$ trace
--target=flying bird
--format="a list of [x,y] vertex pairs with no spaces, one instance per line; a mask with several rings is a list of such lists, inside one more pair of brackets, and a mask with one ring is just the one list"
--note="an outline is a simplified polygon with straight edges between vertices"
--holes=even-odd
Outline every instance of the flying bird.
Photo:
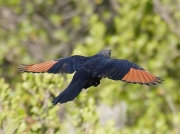
[[68,87],[57,96],[52,102],[55,106],[58,103],[66,103],[66,102],[74,100],[79,94],[82,90],[83,88],[86,89],[92,86],[98,87],[97,86],[99,85],[102,78],[108,78],[114,80],[118,80],[129,83],[151,85],[155,85],[162,82],[162,78],[155,76],[144,69],[140,66],[127,60],[117,59],[112,59],[110,58],[111,54],[111,50],[101,50],[96,54],[90,57],[86,57],[78,55],[71,56],[58,59],[46,62],[35,64],[26,65],[22,63],[18,69],[20,72],[35,73],[54,73],[52,74],[66,73],[70,74],[74,72],[76,72],[75,73]]

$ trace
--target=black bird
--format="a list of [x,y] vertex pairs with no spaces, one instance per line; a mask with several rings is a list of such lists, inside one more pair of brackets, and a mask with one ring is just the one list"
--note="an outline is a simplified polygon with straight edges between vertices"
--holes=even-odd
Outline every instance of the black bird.
[[55,104],[60,103],[65,103],[65,102],[74,100],[79,94],[82,90],[84,88],[86,89],[92,86],[96,87],[100,84],[100,80],[103,78],[108,78],[114,80],[120,80],[124,82],[132,83],[136,84],[136,83],[140,84],[151,85],[156,85],[157,83],[161,83],[162,79],[159,77],[153,75],[138,65],[131,62],[127,60],[116,59],[112,59],[110,58],[111,54],[111,50],[101,50],[101,51],[96,54],[96,55],[90,57],[78,56],[80,55],[71,56],[50,61],[37,64],[33,64],[27,65],[22,64],[18,69],[21,72],[43,73],[47,72],[48,73],[58,74],[59,73],[67,73],[71,74],[71,73],[75,72],[73,78],[68,87],[55,98],[52,103],[55,105]]

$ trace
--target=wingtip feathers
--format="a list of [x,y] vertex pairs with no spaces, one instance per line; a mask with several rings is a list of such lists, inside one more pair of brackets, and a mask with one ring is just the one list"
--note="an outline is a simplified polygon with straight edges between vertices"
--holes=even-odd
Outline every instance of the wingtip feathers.
[[42,73],[46,72],[57,62],[59,61],[47,61],[49,62],[45,62],[37,64],[32,64],[28,65],[22,64],[18,67],[18,71],[22,72],[37,73]]
[[151,74],[145,70],[140,70],[132,68],[131,68],[127,74],[122,78],[122,81],[130,83],[135,83],[149,85],[147,86],[152,85],[156,85],[157,83],[161,83],[163,80],[159,77],[157,77]]

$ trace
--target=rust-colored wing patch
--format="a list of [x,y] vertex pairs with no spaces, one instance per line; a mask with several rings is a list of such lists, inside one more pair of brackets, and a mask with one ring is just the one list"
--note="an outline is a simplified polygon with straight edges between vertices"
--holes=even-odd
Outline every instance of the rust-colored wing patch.
[[160,77],[157,77],[151,74],[145,70],[140,70],[132,68],[131,68],[127,74],[122,78],[122,82],[123,81],[127,82],[132,83],[144,84],[149,85],[151,84],[156,85],[156,83],[161,83],[161,81],[162,81]]
[[47,72],[54,64],[58,62],[59,61],[47,61],[49,62],[45,62],[37,64],[33,64],[27,65],[21,64],[19,68],[17,69],[21,72],[25,72],[40,73]]

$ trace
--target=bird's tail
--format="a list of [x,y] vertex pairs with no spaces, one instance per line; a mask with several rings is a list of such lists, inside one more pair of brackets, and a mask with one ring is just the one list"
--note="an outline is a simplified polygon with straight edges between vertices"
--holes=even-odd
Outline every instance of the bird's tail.
[[80,70],[82,71],[77,71],[73,77],[72,81],[71,82],[68,87],[55,98],[52,102],[55,106],[58,103],[66,103],[67,101],[71,101],[75,99],[79,94],[82,90],[85,84],[88,80],[91,75],[88,71],[84,70]]

